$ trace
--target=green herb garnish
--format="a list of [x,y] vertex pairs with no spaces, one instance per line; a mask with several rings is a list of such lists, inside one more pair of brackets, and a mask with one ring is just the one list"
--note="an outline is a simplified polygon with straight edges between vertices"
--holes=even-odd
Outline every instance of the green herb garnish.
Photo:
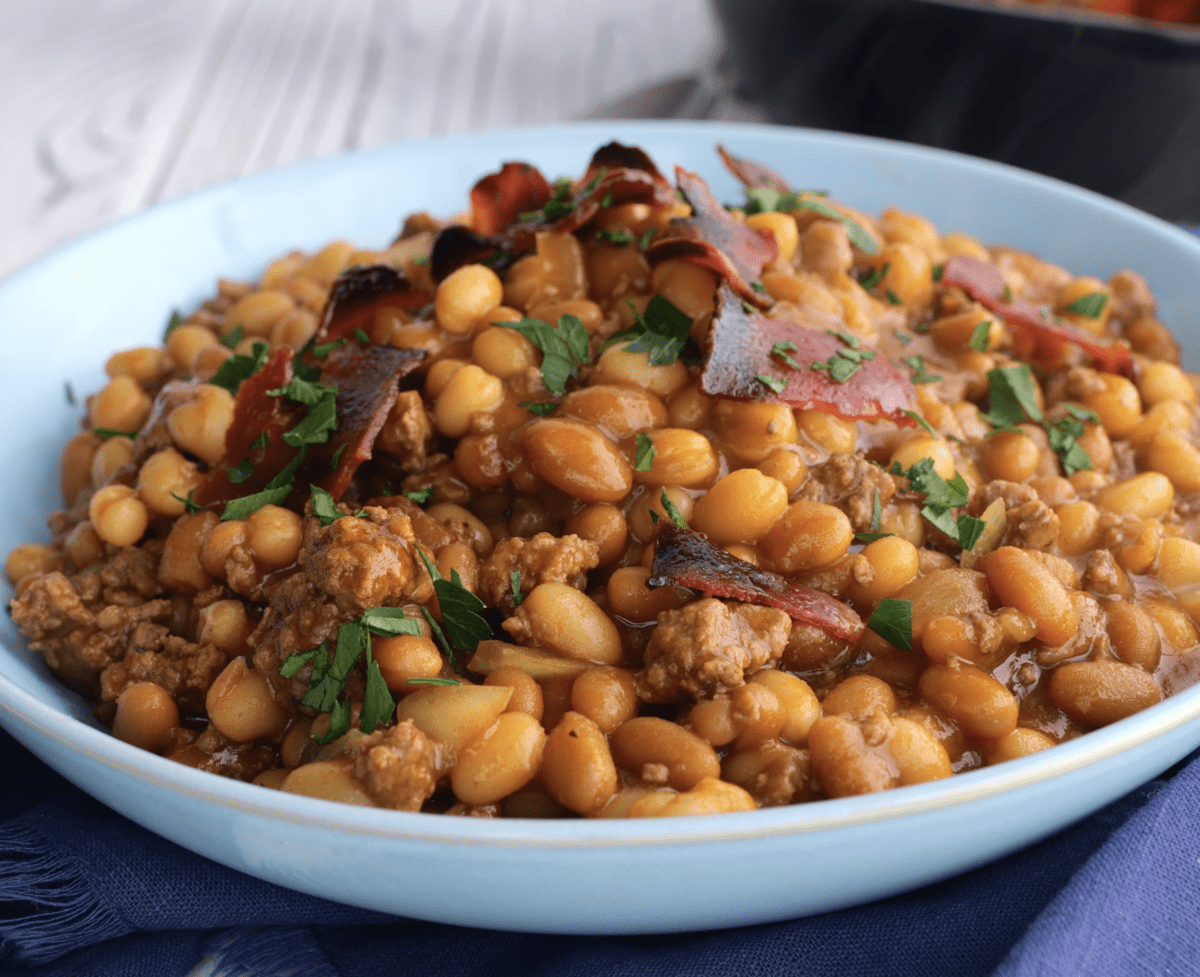
[[139,432],[137,430],[129,431],[100,427],[96,427],[91,430],[94,435],[104,438],[123,437],[133,440],[137,438]]
[[230,482],[234,484],[240,484],[246,481],[253,476],[254,470],[253,464],[248,457],[237,464],[228,468],[227,472]]
[[771,355],[781,359],[791,367],[796,370],[802,369],[801,365],[789,354],[791,353],[798,352],[798,348],[794,342],[788,341],[781,341],[776,343],[772,346]]
[[457,571],[452,569],[448,582],[418,546],[417,551],[431,576],[441,612],[445,635],[448,643],[452,648],[465,651],[473,651],[481,640],[489,639],[492,634],[491,626],[479,614],[486,606],[483,601],[464,587]]
[[651,470],[655,455],[655,447],[649,436],[643,433],[635,434],[636,452],[634,470],[640,472],[647,472]]
[[252,346],[251,354],[235,354],[227,358],[208,382],[213,385],[222,387],[235,396],[242,382],[262,368],[269,356],[269,347],[266,342],[256,341]]
[[867,622],[867,627],[898,649],[906,651],[913,651],[912,636],[912,601],[892,598],[883,598]]
[[590,337],[581,320],[574,315],[562,315],[555,327],[541,320],[527,317],[515,322],[497,322],[493,325],[512,329],[522,334],[544,353],[541,371],[544,385],[552,394],[562,394],[569,379],[579,376],[578,366],[590,362]]
[[606,347],[625,343],[623,348],[628,352],[648,352],[650,365],[657,366],[669,365],[677,360],[689,338],[692,322],[691,318],[662,295],[655,295],[650,300],[643,314],[633,304],[628,303],[636,319],[633,327],[614,336],[606,343]]
[[420,506],[429,501],[435,491],[433,486],[422,489],[402,492],[404,496]]
[[243,324],[238,324],[235,328],[228,333],[220,338],[220,342],[228,348],[234,350],[244,337],[245,330]]
[[512,599],[514,607],[520,606],[525,596],[522,594],[520,585],[521,581],[521,576],[519,571],[510,571],[510,582],[512,593]]
[[1084,295],[1067,305],[1063,311],[1074,313],[1088,318],[1099,319],[1108,302],[1108,296],[1100,291]]
[[[665,488],[661,492],[660,499],[661,503],[667,515],[676,526],[683,529],[689,529],[688,525],[675,505],[667,495]],[[652,512],[652,516],[657,514]]]
[[788,385],[787,381],[777,377],[766,375],[757,375],[756,379],[774,393],[777,394],[782,393]]
[[901,359],[913,371],[912,380],[913,383],[928,383],[941,381],[942,377],[938,375],[927,374],[923,358],[920,354]]
[[991,320],[985,320],[977,325],[974,329],[968,341],[969,346],[974,349],[981,352],[986,352],[989,348]]
[[527,402],[519,402],[518,406],[524,408],[535,415],[544,417],[553,413],[557,409],[558,405],[555,401],[535,402],[525,401]]
[[633,243],[635,239],[633,235],[623,231],[616,231],[605,229],[598,232],[596,236],[597,241],[617,247],[623,247]]

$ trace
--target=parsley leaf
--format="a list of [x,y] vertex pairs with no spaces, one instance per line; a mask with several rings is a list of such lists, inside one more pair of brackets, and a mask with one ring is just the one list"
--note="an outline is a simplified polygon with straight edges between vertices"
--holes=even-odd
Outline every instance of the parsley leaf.
[[914,337],[910,334],[900,329],[895,329],[893,335],[900,341],[903,346],[907,346],[912,342]]
[[990,339],[991,320],[986,320],[979,323],[974,329],[968,341],[968,345],[972,348],[981,352],[985,352],[989,349]]
[[646,251],[657,232],[656,228],[650,226],[644,233],[639,242],[639,248],[642,252]]
[[405,680],[407,685],[426,686],[439,686],[443,687],[465,684],[458,679],[438,677],[420,677]]
[[1064,311],[1078,314],[1087,318],[1099,319],[1108,302],[1108,295],[1102,292],[1093,292],[1080,297],[1066,306]]
[[361,344],[368,345],[372,342],[370,337],[362,328],[355,328],[355,337],[357,342]]
[[636,452],[634,470],[640,472],[647,472],[651,470],[655,454],[655,447],[649,436],[644,433],[635,434]]
[[906,651],[913,651],[912,636],[912,601],[892,598],[883,598],[867,622],[867,627],[898,649]]
[[186,514],[194,514],[205,510],[204,508],[195,503],[193,498],[195,490],[193,489],[188,492],[186,499],[171,491],[171,497],[184,504]]
[[854,538],[865,543],[870,543],[894,534],[887,532],[881,532],[882,508],[878,490],[874,490],[873,497],[871,531],[864,533],[856,533]]
[[282,677],[290,678],[297,674],[301,668],[315,657],[319,653],[328,653],[328,642],[322,642],[321,646],[302,652],[297,652],[288,656],[281,665],[279,670]]
[[794,369],[799,370],[803,368],[789,353],[798,352],[798,348],[794,342],[790,341],[781,341],[775,343],[772,347],[771,352],[771,356],[777,356]]
[[667,515],[676,526],[683,529],[689,529],[688,525],[675,505],[668,496],[664,487],[661,493],[660,500]]
[[374,732],[377,727],[390,721],[395,710],[395,701],[382,675],[378,661],[372,658],[368,661],[366,671],[367,678],[360,716],[361,731],[367,734]]
[[879,253],[879,246],[872,236],[855,220],[823,200],[803,199],[796,199],[794,207],[788,209],[807,210],[818,214],[823,217],[837,221],[845,225],[849,233],[850,242],[866,255],[873,256]]
[[972,550],[987,524],[984,520],[968,515],[963,515],[958,518],[956,525],[957,537],[962,548],[968,551]]
[[373,607],[366,610],[360,618],[362,625],[368,629],[370,633],[381,636],[390,637],[405,635],[420,637],[423,631],[415,619],[408,618],[401,607]]
[[226,389],[232,394],[236,394],[242,382],[258,371],[267,361],[269,354],[269,347],[266,342],[257,341],[253,344],[251,354],[235,354],[227,358],[208,382]]
[[452,569],[450,581],[446,580],[418,546],[417,551],[433,580],[434,590],[439,602],[445,634],[450,646],[457,649],[473,651],[481,640],[486,640],[492,636],[491,625],[477,613],[486,607],[483,601],[463,586],[457,571]]
[[526,222],[550,223],[572,212],[576,205],[571,198],[572,179],[564,177],[554,182],[555,196],[538,210],[518,214],[518,220]]
[[230,482],[234,484],[240,484],[246,481],[254,475],[254,466],[248,457],[237,464],[228,468],[227,472]]
[[431,486],[423,489],[403,492],[403,495],[419,505],[425,504],[431,498],[436,490]]
[[129,431],[100,427],[96,427],[92,429],[92,433],[102,438],[123,437],[133,440],[137,438],[139,431],[135,430]]
[[421,612],[431,630],[435,642],[445,655],[454,671],[460,671],[454,652],[441,627],[428,609],[423,606]]
[[549,416],[557,409],[558,405],[555,401],[537,402],[525,401],[527,402],[519,402],[518,406],[524,408],[530,412],[538,416]]
[[617,247],[622,247],[633,243],[635,239],[632,234],[622,231],[614,231],[609,229],[605,229],[597,232],[596,239],[599,241]]
[[888,273],[890,267],[890,263],[885,263],[882,267],[871,269],[860,274],[858,278],[859,283],[863,289],[869,292],[873,291],[882,281]]
[[938,382],[942,379],[940,375],[933,375],[926,372],[924,361],[922,356],[918,355],[907,357],[901,360],[913,371],[912,380],[913,383],[925,383]]
[[1028,419],[1041,423],[1043,416],[1038,402],[1030,368],[1026,363],[1016,366],[998,367],[988,371],[989,395],[989,410],[979,416],[993,426],[1002,429],[1011,429]]
[[903,409],[901,412],[918,422],[935,440],[938,439],[938,434],[923,417],[914,411]]
[[514,607],[520,606],[525,596],[521,591],[521,576],[519,571],[510,571],[510,581],[512,592],[513,603]]
[[278,504],[284,501],[292,491],[292,481],[296,471],[306,456],[308,446],[303,446],[290,463],[274,477],[263,490],[252,495],[238,498],[228,501],[221,516],[221,521],[243,519],[264,506],[270,504]]
[[267,432],[263,431],[250,446],[251,450],[255,450],[265,448],[269,442],[269,438]]
[[313,346],[312,351],[313,355],[319,358],[324,358],[334,349],[349,344],[345,338],[339,338],[330,342]]
[[898,306],[903,305],[903,300],[890,288],[886,290],[885,295],[888,302],[892,305]]
[[244,337],[245,330],[243,324],[239,324],[226,335],[219,337],[219,341],[229,349],[235,349]]
[[184,318],[178,310],[172,310],[165,327],[164,336],[164,340],[170,336],[176,328],[183,324]]
[[660,366],[669,365],[677,360],[689,338],[693,319],[667,299],[657,294],[649,301],[644,314],[639,312],[633,304],[629,304],[635,315],[635,324],[632,329],[613,337],[609,344],[620,343],[629,338],[633,339],[623,348],[629,352],[649,352],[649,365]]
[[873,359],[876,355],[875,351],[859,351],[853,348],[836,351],[827,362],[816,361],[811,364],[812,370],[828,371],[830,379],[836,383],[843,383],[861,368],[861,362]]
[[944,272],[944,263],[936,265],[932,270],[931,277],[934,282],[941,282]]
[[1098,417],[1091,411],[1072,404],[1063,404],[1059,405],[1068,415],[1057,422],[1047,422],[1045,426],[1050,446],[1059,457],[1066,475],[1070,475],[1077,471],[1092,468],[1091,460],[1085,449],[1075,441],[1085,433],[1082,421],[1098,422]]
[[756,379],[773,392],[777,394],[782,393],[787,386],[787,381],[777,377],[766,375],[757,375]]
[[493,325],[512,329],[522,334],[543,352],[543,360],[541,370],[544,386],[553,394],[564,394],[567,381],[578,376],[578,365],[590,363],[590,338],[581,320],[572,315],[559,316],[556,326],[538,319],[526,317],[515,322],[507,321],[497,322]]
[[319,518],[321,527],[327,527],[344,515],[337,508],[333,498],[330,493],[319,486],[310,483],[311,496],[313,505],[313,514]]

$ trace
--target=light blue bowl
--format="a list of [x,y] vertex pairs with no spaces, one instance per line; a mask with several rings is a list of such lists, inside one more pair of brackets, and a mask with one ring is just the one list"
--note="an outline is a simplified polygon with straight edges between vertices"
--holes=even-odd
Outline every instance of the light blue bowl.
[[[234,868],[312,894],[417,918],[493,928],[576,933],[663,932],[758,923],[845,907],[919,886],[993,860],[1079,819],[1161,772],[1200,744],[1200,686],[1133,717],[1035,756],[937,782],[879,794],[741,814],[625,822],[485,820],[441,817],[344,806],[220,779],[115,741],[92,720],[87,705],[58,685],[5,618],[0,616],[0,723],[52,767],[111,807],[166,838]],[[0,488],[0,553],[21,542],[46,540],[45,517],[59,504],[58,459],[62,444],[78,429],[81,404],[67,404],[65,383],[79,396],[103,385],[102,364],[112,350],[159,341],[171,308],[189,309],[212,292],[216,277],[254,277],[278,254],[344,237],[364,246],[385,246],[412,209],[448,214],[462,209],[474,179],[506,160],[529,160],[552,176],[580,173],[594,148],[614,138],[645,147],[665,170],[677,162],[709,178],[719,199],[738,200],[739,192],[716,158],[715,143],[776,168],[797,186],[829,189],[838,199],[871,213],[895,205],[929,216],[943,231],[957,230],[1028,249],[1079,272],[1104,278],[1127,266],[1145,273],[1158,297],[1161,316],[1188,348],[1200,335],[1200,243],[1164,223],[1085,191],[1009,168],[939,151],[849,136],[755,126],[619,122],[488,133],[394,146],[275,172],[213,189],[115,225],[27,268],[0,285],[0,325],[7,345],[3,407],[10,420],[1,455],[9,477]]]

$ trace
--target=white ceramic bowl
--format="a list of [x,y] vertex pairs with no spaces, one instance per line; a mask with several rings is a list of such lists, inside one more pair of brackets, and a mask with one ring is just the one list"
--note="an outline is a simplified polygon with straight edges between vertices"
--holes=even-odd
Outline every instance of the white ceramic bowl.
[[[147,754],[112,738],[91,719],[88,706],[56,683],[5,617],[0,617],[0,722],[37,755],[96,798],[164,837],[246,873],[331,899],[430,920],[506,929],[583,933],[662,932],[757,923],[835,909],[910,889],[998,858],[1080,818],[1156,775],[1200,744],[1200,686],[1131,718],[1035,756],[937,782],[873,795],[740,814],[641,821],[501,821],[443,817],[343,806],[226,780]],[[777,169],[798,186],[829,189],[841,200],[872,213],[894,204],[927,215],[940,227],[1027,248],[1076,271],[1105,277],[1126,266],[1146,273],[1159,299],[1162,317],[1190,347],[1200,334],[1200,243],[1174,228],[1093,194],[1005,167],[933,150],[840,135],[754,126],[620,122],[489,133],[394,146],[297,167],[216,188],[137,217],[76,243],[0,284],[0,323],[6,346],[3,412],[10,419],[0,452],[7,475],[0,487],[0,553],[20,542],[45,540],[45,516],[57,506],[60,447],[78,428],[81,404],[68,405],[64,383],[79,397],[103,385],[103,360],[115,349],[158,341],[171,308],[190,308],[210,293],[218,276],[253,277],[277,254],[344,236],[364,246],[384,246],[410,210],[459,211],[474,180],[506,160],[531,160],[550,176],[580,173],[594,148],[613,138],[644,147],[666,171],[676,161],[706,176],[720,199],[740,199],[713,151],[717,142]]]

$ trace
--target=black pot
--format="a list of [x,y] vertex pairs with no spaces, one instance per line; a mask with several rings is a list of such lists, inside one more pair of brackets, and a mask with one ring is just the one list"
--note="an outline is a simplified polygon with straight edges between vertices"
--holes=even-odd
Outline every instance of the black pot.
[[945,0],[712,0],[739,75],[739,94],[759,103],[773,121],[874,135],[945,148],[1002,161],[1093,189],[1171,220],[1200,223],[1200,27],[1171,27],[1071,10]]

